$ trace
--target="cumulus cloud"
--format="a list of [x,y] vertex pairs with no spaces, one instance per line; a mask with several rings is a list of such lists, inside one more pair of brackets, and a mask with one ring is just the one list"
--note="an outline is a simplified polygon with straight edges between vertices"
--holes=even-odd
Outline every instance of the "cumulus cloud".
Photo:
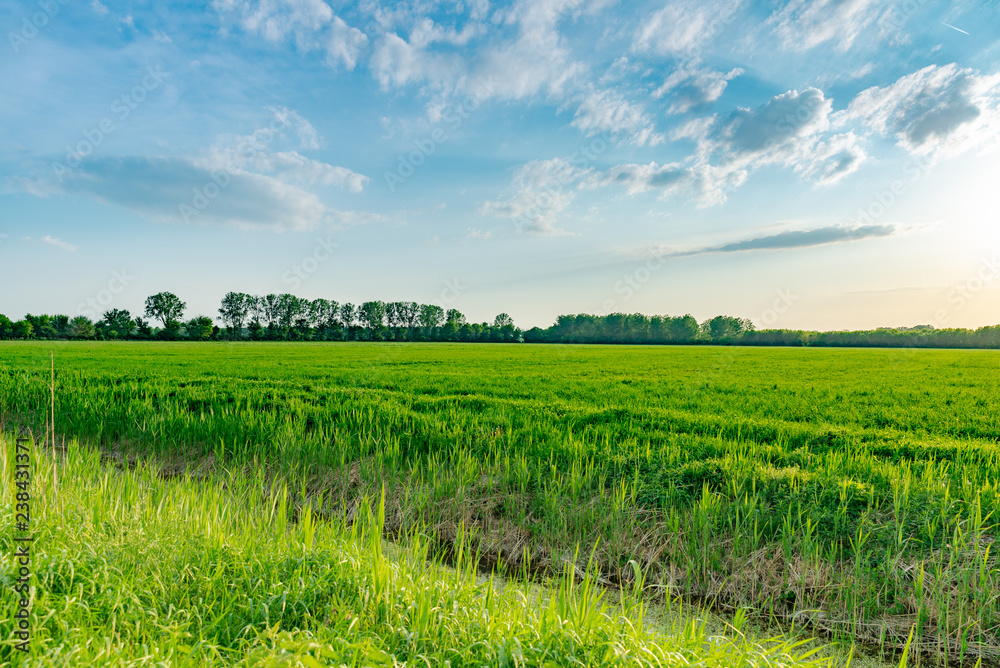
[[683,113],[706,106],[718,100],[727,87],[729,81],[745,73],[741,68],[736,68],[727,73],[723,73],[706,68],[689,65],[675,70],[654,93],[654,97],[660,98],[668,95],[673,102],[667,112],[673,114]]
[[369,41],[367,36],[362,31],[350,26],[339,17],[334,17],[330,30],[329,38],[326,45],[327,61],[332,67],[342,67],[347,70],[353,70],[356,66],[360,55],[367,46]]
[[887,86],[869,88],[858,94],[848,107],[845,119],[857,121],[874,133],[895,137],[899,145],[915,154],[955,154],[994,139],[1000,131],[1000,75],[984,76],[971,69],[949,64],[944,66],[932,65],[905,76]]
[[604,132],[608,132],[615,136],[627,138],[630,142],[640,146],[648,144],[654,146],[663,142],[664,137],[654,131],[652,122],[640,107],[632,104],[613,91],[594,91],[586,97],[580,105],[571,124],[579,129],[588,137]]
[[436,54],[406,40],[394,33],[389,33],[380,38],[376,44],[371,59],[371,67],[374,75],[384,89],[403,86],[414,83],[422,84],[428,82],[437,87],[453,88],[463,69],[461,58],[453,54]]
[[768,21],[774,28],[775,32],[786,48],[801,51],[807,50],[828,42],[841,51],[846,51],[854,42],[861,32],[892,10],[892,5],[878,0],[790,0],[780,9],[774,12]]
[[[700,208],[725,203],[729,192],[743,185],[752,171],[769,164],[778,164],[788,167],[819,186],[834,183],[857,170],[866,158],[858,136],[851,132],[830,135],[832,102],[817,89],[811,88],[801,92],[791,91],[777,96],[755,109],[740,108],[728,114],[695,119],[679,126],[672,134],[673,140],[688,139],[695,141],[696,149],[686,162],[618,164],[602,171],[576,168],[564,160],[532,161],[517,170],[513,181],[518,190],[517,197],[483,204],[480,213],[520,219],[530,216],[548,226],[540,231],[550,231],[555,215],[566,209],[579,188],[622,187],[630,196],[653,191],[661,199],[684,197],[694,200]],[[561,186],[553,189],[548,183],[556,179]]]
[[832,225],[806,230],[789,230],[767,235],[751,237],[719,245],[690,249],[681,249],[665,246],[658,246],[646,250],[645,254],[666,257],[682,257],[715,253],[729,253],[768,250],[787,250],[891,236],[902,232],[898,226],[889,224],[855,225],[854,226]]
[[740,108],[728,114],[694,119],[677,127],[671,135],[674,140],[688,139],[696,142],[696,149],[686,164],[678,163],[621,164],[588,176],[585,185],[589,187],[621,186],[631,195],[650,191],[657,192],[661,200],[681,196],[692,198],[701,208],[726,202],[728,192],[743,185],[753,171],[770,164],[779,164],[791,168],[805,178],[820,185],[832,184],[856,170],[867,159],[859,138],[851,131],[830,136],[832,102],[817,89],[811,88],[801,92],[789,91],[754,109]]
[[[831,127],[832,101],[815,87],[800,91],[788,91],[753,109],[740,108],[726,115],[687,124],[678,129],[676,136],[694,139],[698,146],[695,158],[695,165],[712,165],[715,169],[713,181],[730,187],[741,184],[750,172],[769,164],[778,164],[791,168],[808,179],[820,184],[834,183],[858,168],[866,158],[857,138],[852,132],[831,137],[825,136]],[[707,190],[701,204],[719,203],[725,199],[724,194],[718,188]]]
[[561,158],[532,161],[516,169],[511,180],[516,193],[508,198],[484,202],[477,211],[480,215],[511,219],[518,231],[541,236],[554,236],[570,234],[558,226],[560,215],[572,202],[583,178],[592,171],[588,168],[578,167]]
[[721,155],[723,162],[744,162],[750,160],[761,160],[769,162],[783,161],[790,155],[798,153],[803,143],[829,127],[829,115],[832,109],[832,102],[817,88],[809,88],[801,92],[789,91],[775,97],[755,109],[740,108],[717,120],[703,139],[703,150]]

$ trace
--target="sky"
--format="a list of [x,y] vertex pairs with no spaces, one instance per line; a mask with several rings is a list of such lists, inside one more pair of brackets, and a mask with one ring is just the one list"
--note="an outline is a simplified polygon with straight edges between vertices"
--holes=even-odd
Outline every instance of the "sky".
[[562,0],[358,3],[313,0],[211,0],[205,3],[79,0],[0,0],[0,312],[16,319],[28,312],[99,316],[111,307],[141,312],[146,295],[171,290],[187,303],[186,317],[214,316],[225,292],[283,293],[348,302],[410,300],[458,309],[476,323],[507,311],[521,328],[550,325],[558,314],[628,312],[708,318],[720,314],[749,318],[758,328],[857,329],[891,326],[975,327],[1000,323],[1000,1],[775,0],[768,2]]

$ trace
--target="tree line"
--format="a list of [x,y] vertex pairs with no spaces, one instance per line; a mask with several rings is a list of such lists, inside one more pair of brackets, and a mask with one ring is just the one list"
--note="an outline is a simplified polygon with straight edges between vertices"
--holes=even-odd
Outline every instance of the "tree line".
[[625,313],[560,315],[550,328],[519,329],[508,314],[501,313],[491,322],[469,323],[459,310],[414,302],[369,301],[358,305],[325,299],[303,299],[290,294],[253,295],[231,291],[223,297],[218,313],[221,326],[211,317],[200,315],[184,321],[185,302],[172,293],[163,292],[147,297],[142,314],[134,315],[125,309],[110,309],[96,323],[84,316],[30,315],[16,322],[0,314],[0,339],[134,340],[203,341],[209,340],[290,341],[422,341],[644,344],[688,344],[804,346],[972,348],[1000,348],[1000,325],[969,329],[936,329],[929,325],[906,328],[881,328],[872,330],[827,332],[781,329],[756,330],[750,320],[721,315],[699,323],[693,316],[651,316]]
[[27,315],[16,323],[0,314],[0,339],[135,340],[199,341],[212,340],[291,341],[430,341],[513,342],[521,340],[521,332],[507,313],[500,313],[492,322],[470,323],[460,311],[433,304],[402,302],[369,301],[358,305],[320,298],[311,300],[288,294],[253,295],[231,291],[223,297],[219,310],[220,327],[212,317],[201,315],[185,320],[186,303],[173,293],[162,292],[146,298],[143,312],[136,316],[126,309],[110,309],[96,322],[82,315],[71,318],[65,315]]
[[778,346],[859,347],[992,348],[1000,348],[1000,324],[972,329],[957,328],[937,329],[930,325],[920,325],[909,328],[883,328],[849,331],[820,331],[781,329],[757,330],[750,320],[720,315],[699,323],[690,315],[676,317],[616,313],[602,316],[587,314],[561,315],[549,329],[533,328],[522,333],[525,342],[544,343],[687,344]]

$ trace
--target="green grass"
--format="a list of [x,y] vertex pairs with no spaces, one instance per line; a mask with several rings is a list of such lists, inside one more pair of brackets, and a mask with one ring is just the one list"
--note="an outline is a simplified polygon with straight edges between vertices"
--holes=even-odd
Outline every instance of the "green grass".
[[[403,549],[386,550],[382,540],[382,516],[368,511],[351,523],[318,521],[307,511],[293,518],[286,491],[275,487],[269,495],[262,472],[222,471],[201,479],[164,477],[159,467],[143,465],[118,470],[101,462],[101,452],[72,443],[62,463],[58,504],[52,496],[54,459],[38,447],[34,452],[35,485],[49,491],[36,499],[32,652],[26,657],[14,652],[10,624],[3,622],[0,638],[0,666],[65,666],[667,666],[819,668],[829,662],[806,658],[802,647],[787,641],[755,641],[733,633],[731,639],[709,633],[702,621],[678,622],[657,632],[644,626],[642,602],[627,593],[614,605],[588,579],[578,584],[571,571],[546,592],[515,582],[502,587],[490,580],[477,580],[471,559],[459,559],[455,571],[435,566],[419,533],[408,537]],[[0,509],[0,545],[6,554],[13,553],[12,463],[13,441],[0,435],[0,468],[5,472]],[[0,581],[6,590],[15,579],[14,568],[5,558],[0,566]],[[0,614],[6,620],[15,612],[12,600],[4,596]]]
[[711,606],[900,649],[913,632],[912,653],[935,659],[995,665],[1000,658],[1000,572],[994,547],[1000,476],[1000,386],[996,381],[1000,355],[993,351],[846,350],[680,347],[337,344],[14,344],[0,344],[0,412],[7,425],[42,427],[46,388],[30,374],[47,371],[49,349],[55,349],[58,370],[56,429],[113,452],[120,460],[135,452],[166,457],[175,470],[188,465],[207,471],[257,464],[270,474],[296,481],[289,501],[337,524],[372,511],[369,501],[385,490],[385,533],[393,537],[423,526],[428,550],[448,560],[461,544],[506,574],[560,575],[569,560],[611,586],[635,587],[633,562],[641,564],[647,601],[680,596]]

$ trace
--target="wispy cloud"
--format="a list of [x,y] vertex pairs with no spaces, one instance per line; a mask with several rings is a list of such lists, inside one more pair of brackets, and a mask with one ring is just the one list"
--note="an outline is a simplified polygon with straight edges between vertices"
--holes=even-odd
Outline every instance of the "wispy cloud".
[[74,245],[55,237],[47,235],[40,238],[42,242],[56,247],[71,252],[75,252],[78,248]]
[[848,50],[861,33],[892,9],[892,3],[885,3],[878,0],[790,0],[784,7],[774,13],[768,21],[775,26],[775,32],[787,48],[795,50],[807,50],[829,42],[842,51]]
[[869,225],[852,226],[834,225],[806,230],[789,230],[767,235],[751,237],[723,244],[692,249],[681,249],[665,246],[659,246],[648,249],[644,254],[666,257],[684,257],[717,253],[733,253],[751,251],[778,250],[786,250],[857,241],[866,239],[893,236],[901,231],[897,225],[889,224],[873,224]]
[[466,235],[464,237],[465,240],[485,240],[493,238],[493,232],[476,228],[468,228]]

